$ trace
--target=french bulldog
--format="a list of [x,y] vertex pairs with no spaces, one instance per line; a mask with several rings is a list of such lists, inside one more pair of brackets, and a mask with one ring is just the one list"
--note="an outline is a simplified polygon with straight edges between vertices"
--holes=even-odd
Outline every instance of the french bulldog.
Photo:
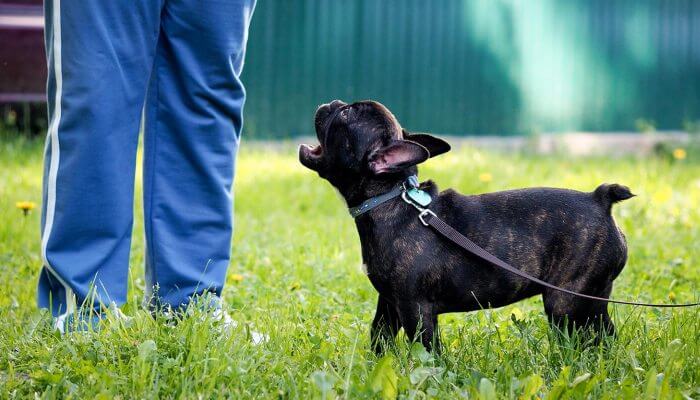
[[[419,221],[418,210],[398,196],[355,218],[367,275],[379,294],[375,316],[371,326],[371,341],[374,351],[381,354],[384,343],[394,340],[401,327],[410,340],[420,340],[427,349],[439,350],[438,314],[500,307],[537,295],[543,295],[544,310],[550,322],[562,330],[585,329],[614,334],[614,326],[607,311],[607,303],[579,298],[547,288],[498,268],[461,249]],[[522,271],[552,284],[586,294],[609,298],[615,280],[627,261],[627,247],[625,237],[611,215],[612,204],[634,196],[627,187],[616,184],[604,184],[589,192],[552,188],[529,188],[465,196],[451,189],[439,192],[435,183],[428,181],[420,184],[420,188],[431,196],[430,210],[450,225],[492,254]],[[315,114],[315,128],[319,146],[300,145],[299,162],[326,180],[338,190],[349,207],[354,207],[373,197],[389,192],[417,172],[417,164],[451,150],[448,143],[434,136],[407,132],[385,106],[375,101],[361,101],[349,104],[336,100],[318,108]]]

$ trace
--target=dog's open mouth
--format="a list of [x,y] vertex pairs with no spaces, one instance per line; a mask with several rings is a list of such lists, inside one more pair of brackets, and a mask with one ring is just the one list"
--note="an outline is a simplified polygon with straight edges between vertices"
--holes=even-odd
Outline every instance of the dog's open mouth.
[[318,145],[314,146],[306,144],[302,144],[301,146],[301,150],[305,152],[306,155],[314,157],[318,157],[322,155],[323,151],[321,145]]
[[305,158],[320,158],[323,153],[323,149],[320,144],[315,146],[313,146],[309,144],[302,144],[299,148],[299,150]]
[[302,144],[299,148],[299,159],[302,164],[307,167],[313,170],[317,170],[321,162],[323,155],[323,150],[321,145],[314,146],[306,144]]

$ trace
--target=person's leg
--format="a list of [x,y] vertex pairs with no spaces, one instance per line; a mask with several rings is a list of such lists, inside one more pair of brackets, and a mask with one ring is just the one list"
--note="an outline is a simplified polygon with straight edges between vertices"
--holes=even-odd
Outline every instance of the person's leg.
[[38,288],[39,307],[50,308],[54,316],[65,316],[89,297],[104,304],[125,302],[126,296],[130,241],[132,228],[133,188],[136,152],[140,119],[157,40],[161,9],[161,0],[45,0],[46,40],[49,74],[47,90],[50,121],[45,149],[41,243],[43,265]]
[[223,287],[230,256],[232,229],[232,188],[235,161],[242,124],[242,112],[245,94],[240,78],[244,58],[249,22],[254,6],[254,0],[167,0],[162,17],[162,27],[147,100],[145,131],[144,196],[146,238],[147,242],[146,271],[147,287],[156,289],[146,295],[151,305],[185,306],[193,295],[209,292],[219,296]]

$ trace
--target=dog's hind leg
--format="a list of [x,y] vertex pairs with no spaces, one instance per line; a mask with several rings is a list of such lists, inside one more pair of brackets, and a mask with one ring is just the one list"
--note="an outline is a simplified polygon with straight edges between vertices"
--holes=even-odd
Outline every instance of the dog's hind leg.
[[[594,333],[599,340],[602,334],[610,335],[614,335],[615,330],[614,325],[609,315],[606,302],[582,299],[574,296],[557,291],[551,290],[546,290],[543,294],[545,311],[551,324],[556,326],[563,331],[566,330],[570,333],[577,329],[583,332]],[[591,294],[601,297],[608,298],[612,290],[612,283],[608,283],[603,290]]]
[[385,343],[393,342],[400,328],[400,321],[396,306],[380,295],[378,301],[376,313],[372,323],[370,335],[372,348],[376,354],[381,354]]

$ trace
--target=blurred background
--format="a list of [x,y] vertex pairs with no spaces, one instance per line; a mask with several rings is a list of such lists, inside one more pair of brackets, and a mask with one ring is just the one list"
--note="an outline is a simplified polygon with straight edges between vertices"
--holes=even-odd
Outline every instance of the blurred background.
[[[664,132],[686,134],[700,131],[700,0],[444,0],[434,1],[412,0],[259,0],[250,33],[249,49],[243,78],[248,90],[244,133],[247,138],[273,139],[312,135],[312,116],[317,104],[333,99],[375,99],[387,105],[408,129],[463,136],[509,136],[580,132]],[[44,105],[46,66],[43,44],[42,0],[0,0],[0,108],[4,130],[29,135],[43,134],[47,125]]]

